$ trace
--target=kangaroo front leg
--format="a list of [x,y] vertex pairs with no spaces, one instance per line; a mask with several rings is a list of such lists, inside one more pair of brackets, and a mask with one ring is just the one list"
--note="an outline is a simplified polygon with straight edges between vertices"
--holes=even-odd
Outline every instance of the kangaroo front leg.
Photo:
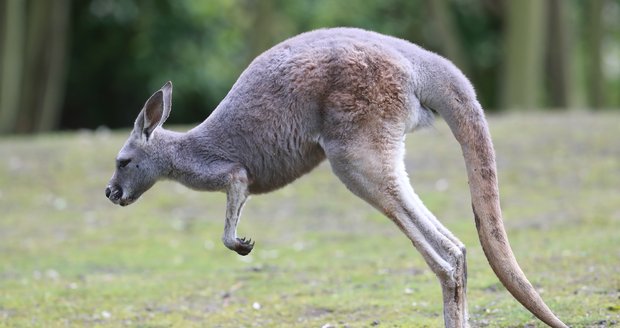
[[250,239],[238,238],[236,232],[242,208],[249,195],[248,186],[248,179],[246,171],[243,168],[231,173],[231,178],[227,190],[227,201],[225,227],[222,239],[225,246],[243,256],[248,255],[253,248],[254,244]]

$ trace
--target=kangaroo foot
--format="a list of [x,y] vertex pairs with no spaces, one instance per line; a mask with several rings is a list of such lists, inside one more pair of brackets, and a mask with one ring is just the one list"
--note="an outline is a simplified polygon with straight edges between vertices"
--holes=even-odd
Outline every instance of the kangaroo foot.
[[255,244],[251,239],[241,238],[237,238],[236,241],[235,245],[231,249],[235,251],[240,255],[244,256],[249,254],[252,250]]

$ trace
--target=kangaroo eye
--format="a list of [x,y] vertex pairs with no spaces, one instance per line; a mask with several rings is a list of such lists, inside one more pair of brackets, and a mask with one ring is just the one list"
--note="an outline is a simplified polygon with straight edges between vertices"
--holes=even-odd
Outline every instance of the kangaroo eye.
[[131,161],[131,159],[121,159],[117,160],[117,167],[119,168],[123,168],[127,166]]

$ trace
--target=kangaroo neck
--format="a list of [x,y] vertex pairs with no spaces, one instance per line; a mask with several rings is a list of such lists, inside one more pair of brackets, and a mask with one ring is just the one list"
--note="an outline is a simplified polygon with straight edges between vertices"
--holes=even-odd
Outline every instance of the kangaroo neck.
[[175,180],[179,166],[188,156],[184,150],[184,143],[186,145],[187,133],[172,131],[161,128],[158,128],[156,132],[157,134],[153,141],[153,146],[154,150],[153,153],[158,155],[158,161],[160,165],[162,178]]

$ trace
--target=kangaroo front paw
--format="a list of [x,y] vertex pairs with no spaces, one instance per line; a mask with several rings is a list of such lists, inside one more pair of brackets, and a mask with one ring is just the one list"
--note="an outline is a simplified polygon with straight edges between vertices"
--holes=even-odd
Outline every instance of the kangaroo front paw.
[[241,238],[237,238],[236,240],[235,247],[232,249],[235,251],[240,255],[244,256],[249,254],[252,250],[255,244],[251,239]]
[[251,252],[253,248],[255,243],[251,239],[241,238],[231,236],[228,238],[224,236],[222,240],[225,246],[231,250],[232,250],[243,256],[247,255]]

